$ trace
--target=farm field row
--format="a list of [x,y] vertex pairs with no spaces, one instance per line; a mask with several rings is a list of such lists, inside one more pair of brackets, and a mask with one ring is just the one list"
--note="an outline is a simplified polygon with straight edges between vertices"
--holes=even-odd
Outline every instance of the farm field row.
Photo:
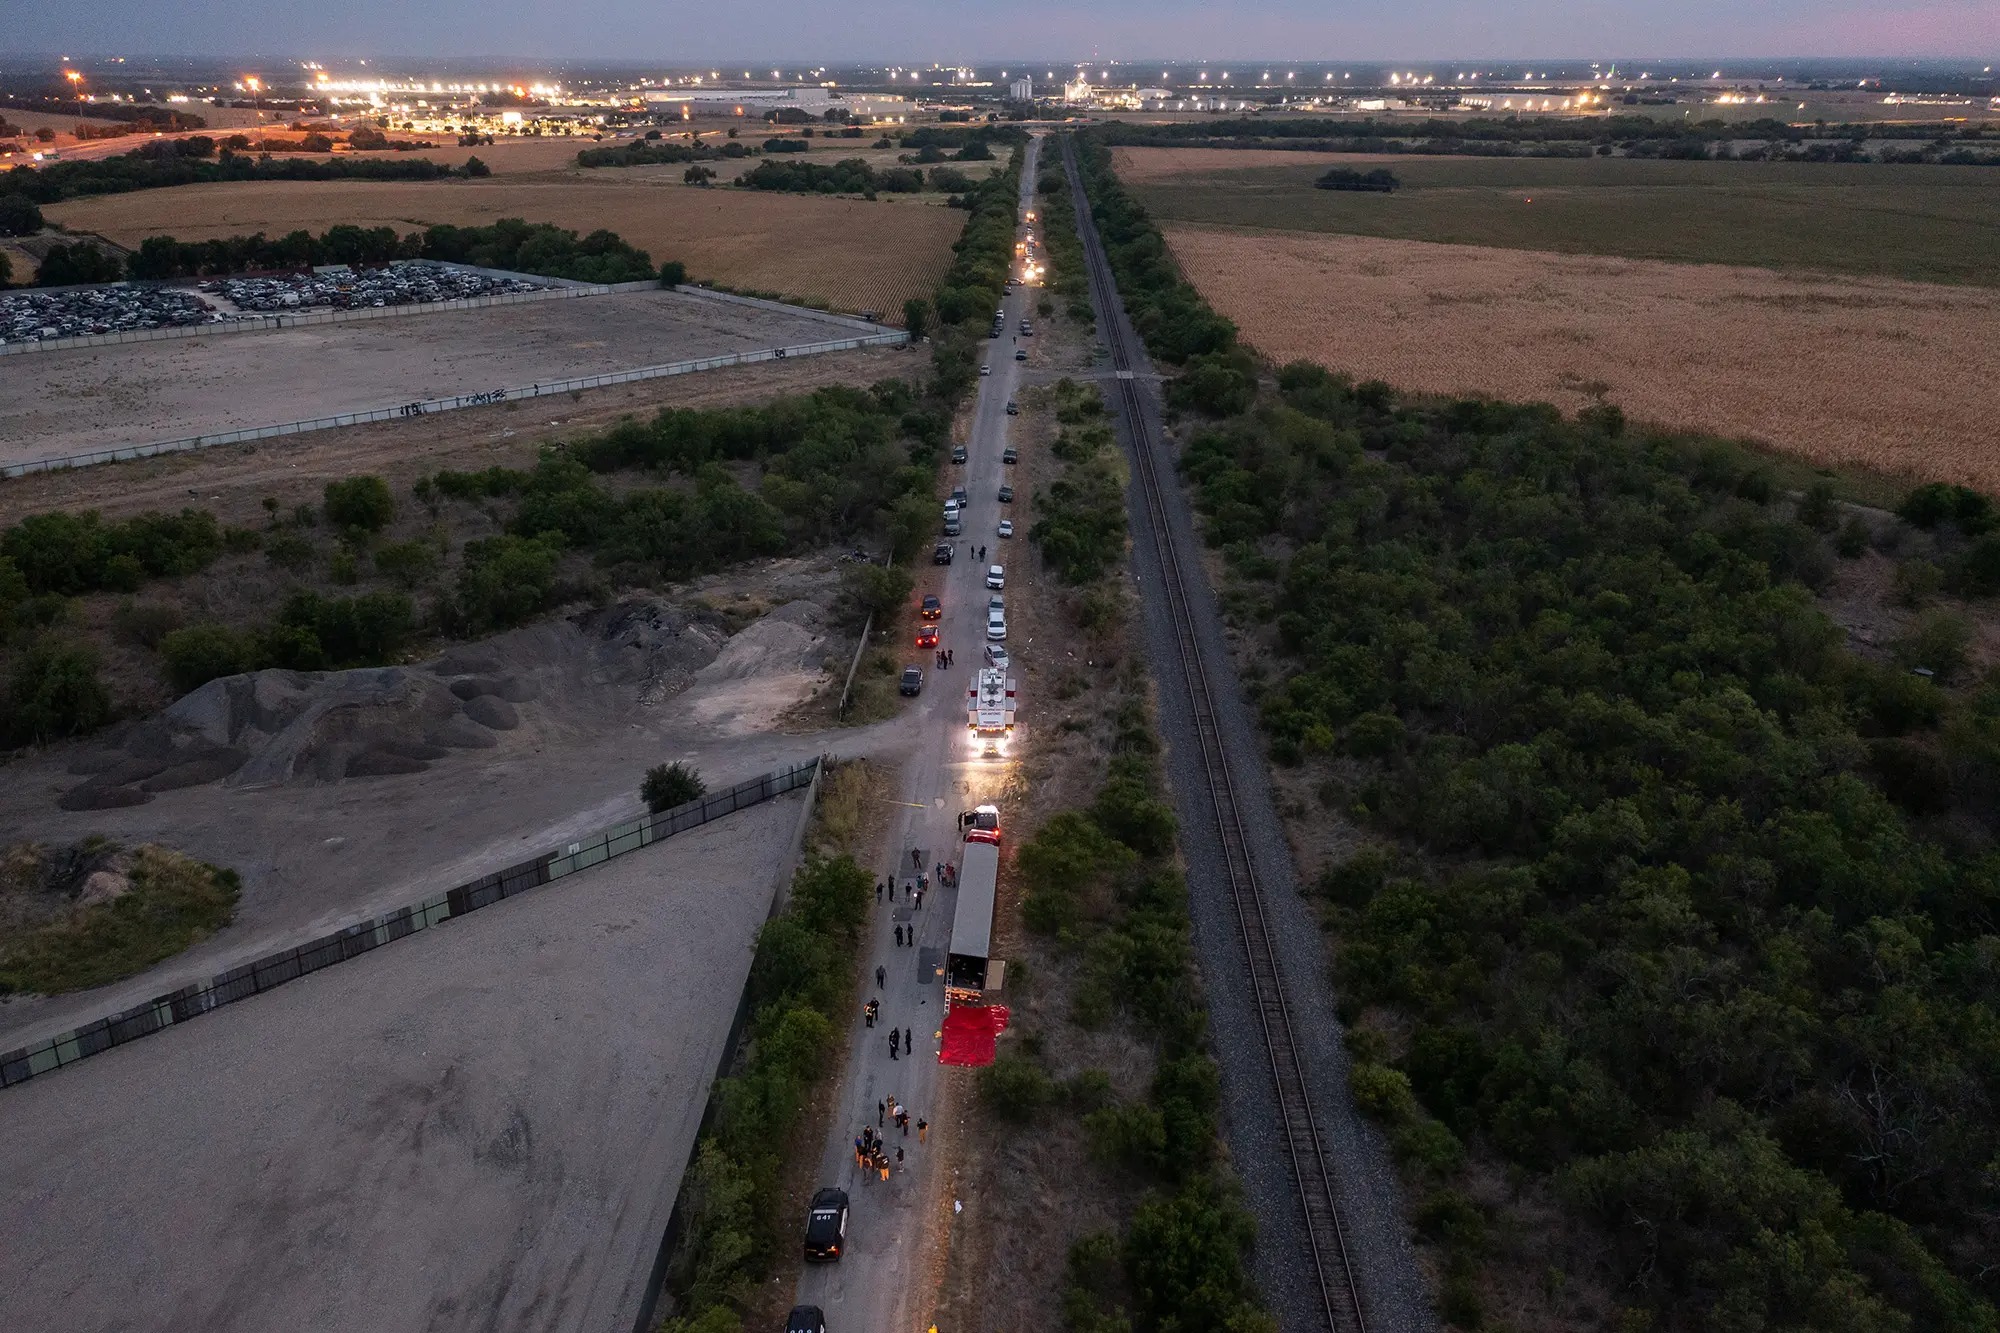
[[694,279],[827,304],[836,309],[898,314],[906,298],[928,294],[948,267],[966,215],[933,200],[868,201],[718,189],[696,190],[680,184],[680,168],[660,168],[512,174],[452,182],[227,182],[83,199],[46,209],[51,219],[73,230],[97,233],[128,248],[153,234],[169,233],[187,241],[259,232],[277,236],[301,227],[317,231],[337,222],[411,230],[434,223],[485,225],[505,216],[550,222],[585,233],[605,227],[650,253],[655,261],[682,260]]
[[1549,401],[1571,411],[1603,396],[1637,419],[1767,442],[1820,464],[1848,464],[2000,492],[2000,462],[1984,444],[1991,431],[1992,385],[2000,380],[2000,291],[1501,249],[1304,232],[1264,233],[1182,223],[1162,227],[1176,259],[1210,303],[1239,326],[1248,342],[1277,363],[1306,358],[1361,379],[1376,378],[1413,390]]
[[[2000,286],[2000,172],[1976,167],[1428,157],[1187,148],[1115,150],[1119,173],[1160,221],[1350,234],[1551,252],[1903,278],[1915,281]],[[1330,165],[1392,168],[1403,186],[1393,196],[1317,190],[1310,183]]]

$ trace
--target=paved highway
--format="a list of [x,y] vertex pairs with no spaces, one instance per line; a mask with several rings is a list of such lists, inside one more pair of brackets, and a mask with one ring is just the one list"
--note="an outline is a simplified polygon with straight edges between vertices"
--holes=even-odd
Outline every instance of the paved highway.
[[[921,1333],[927,1326],[954,1213],[949,1189],[959,1127],[937,1122],[938,1094],[946,1078],[962,1076],[936,1063],[943,999],[940,979],[956,895],[932,883],[920,910],[906,895],[876,909],[865,972],[868,995],[857,999],[853,1021],[859,1030],[838,1092],[839,1113],[824,1147],[818,1184],[843,1187],[852,1200],[846,1253],[838,1264],[803,1266],[794,1299],[823,1308],[830,1333]],[[926,567],[917,591],[938,593],[944,602],[940,646],[955,650],[955,666],[937,673],[931,650],[914,647],[915,615],[901,628],[909,662],[925,668],[925,692],[903,719],[916,733],[916,747],[903,770],[902,810],[894,825],[902,878],[912,870],[911,849],[919,850],[924,867],[956,859],[956,817],[961,810],[998,797],[1011,763],[975,757],[966,740],[963,697],[983,657],[986,616],[985,566],[966,551],[985,544],[991,562],[1005,565],[1008,601],[1030,576],[1024,536],[1003,542],[995,530],[1013,507],[999,504],[996,493],[1016,469],[1002,464],[1010,420],[1005,411],[1034,355],[1034,339],[1017,337],[1021,319],[1031,316],[1036,287],[1015,286],[1006,292],[1006,332],[985,344],[993,373],[981,379],[967,444],[968,463],[948,469],[968,491],[969,507],[951,567]],[[906,1163],[885,1182],[856,1168],[852,1139],[876,1120],[877,1105],[893,1095],[911,1110],[908,1139],[885,1123],[891,1154],[904,1147]],[[1031,207],[1040,139],[1026,149],[1018,209],[1023,215]],[[911,1031],[915,1049],[891,1060],[887,1034],[891,1025]],[[870,995],[882,1000],[878,1027],[864,1029],[859,1004]],[[897,925],[915,925],[917,946],[897,948],[892,935]],[[1011,637],[1006,645],[1017,659],[1035,650],[1033,644]],[[1034,700],[1024,700],[1021,737],[1032,724]],[[932,1120],[928,1141],[919,1144],[915,1121]],[[1030,349],[1030,361],[1014,360],[1017,345]],[[885,968],[886,985],[875,988],[876,967]],[[794,1219],[802,1237],[805,1218]]]

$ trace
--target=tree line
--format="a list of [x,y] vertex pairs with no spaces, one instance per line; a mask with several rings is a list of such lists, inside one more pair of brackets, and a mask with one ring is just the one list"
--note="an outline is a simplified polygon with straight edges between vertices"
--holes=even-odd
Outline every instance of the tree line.
[[261,234],[187,242],[168,236],[147,237],[128,259],[128,274],[137,281],[224,275],[257,271],[289,271],[323,264],[380,265],[399,260],[424,259],[590,282],[610,283],[645,280],[661,276],[648,255],[604,228],[580,237],[573,230],[506,217],[486,226],[435,225],[399,236],[389,227],[364,228],[350,224],[339,224],[316,236],[303,228],[274,239]]
[[[1438,1254],[1445,1319],[1477,1328],[1490,1291],[1534,1292],[1549,1316],[1627,1328],[1952,1330],[2000,1328],[2000,1275],[1983,1257],[2000,1250],[2000,1030],[1999,824],[2000,682],[1971,671],[1966,625],[1928,611],[1883,652],[1859,656],[1815,600],[1842,561],[1867,553],[1876,530],[1820,483],[1789,497],[1755,456],[1714,440],[1632,429],[1606,404],[1569,419],[1548,406],[1418,398],[1299,363],[1210,425],[1197,423],[1181,463],[1210,541],[1224,551],[1240,613],[1271,627],[1276,659],[1246,674],[1275,763],[1307,767],[1325,819],[1353,821],[1364,844],[1316,885],[1331,924],[1357,1102],[1382,1121],[1411,1190],[1410,1217]],[[2000,591],[2000,525],[1984,496],[1937,485],[1912,492],[1901,513],[1938,555],[1898,570],[1913,605],[1940,587]],[[1098,216],[1157,286],[1142,222],[1112,196]],[[1514,1182],[1504,1195],[1479,1186],[1501,1170]]]
[[1770,117],[1733,122],[1715,118],[1672,124],[1642,114],[1616,114],[1604,117],[1520,116],[1378,120],[1374,118],[1237,118],[1150,125],[1113,121],[1092,128],[1092,136],[1120,146],[1184,146],[1191,141],[1215,140],[1272,147],[1286,140],[1384,140],[1401,144],[1471,142],[1535,143],[1569,141],[1595,144],[1656,139],[1666,134],[1705,141],[1750,140],[1798,143],[1816,139],[1953,139],[1971,143],[2000,137],[1985,126],[1946,122],[1920,123],[1877,122],[1796,124]]
[[0,194],[16,193],[42,205],[80,197],[222,181],[439,180],[481,173],[420,158],[386,159],[351,157],[316,158],[253,156],[217,146],[213,138],[199,135],[177,140],[157,140],[131,152],[101,159],[48,162],[37,167],[17,166],[0,178]]
[[737,179],[742,188],[803,193],[859,194],[872,199],[879,193],[914,193],[926,190],[961,193],[970,187],[972,181],[962,172],[949,168],[934,168],[928,173],[917,167],[874,168],[864,159],[854,158],[826,165],[800,161],[765,160]]

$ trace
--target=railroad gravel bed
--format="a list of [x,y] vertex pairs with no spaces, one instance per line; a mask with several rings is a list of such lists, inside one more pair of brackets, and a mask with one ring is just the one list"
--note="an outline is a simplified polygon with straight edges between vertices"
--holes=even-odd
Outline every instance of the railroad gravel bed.
[[[1335,1166],[1347,1250],[1370,1333],[1428,1333],[1437,1327],[1428,1290],[1403,1218],[1400,1181],[1383,1136],[1355,1109],[1348,1086],[1348,1066],[1322,934],[1314,910],[1299,892],[1287,841],[1279,822],[1254,717],[1242,695],[1213,593],[1205,579],[1185,589],[1208,677],[1220,687],[1213,702],[1281,966],[1316,1118]],[[1168,602],[1158,591],[1164,579],[1151,537],[1154,519],[1135,480],[1127,494],[1135,576],[1143,612],[1143,638],[1159,688],[1160,722],[1187,873],[1196,952],[1206,988],[1214,1047],[1222,1071],[1227,1142],[1260,1229],[1255,1261],[1258,1282],[1284,1330],[1320,1329],[1320,1295],[1309,1272],[1304,1222],[1289,1167],[1261,1024],[1252,998],[1241,938],[1227,890],[1228,876]],[[1201,569],[1193,518],[1170,461],[1162,458],[1161,477],[1168,540],[1178,545],[1183,569]],[[1157,431],[1161,405],[1150,365],[1122,310],[1109,313],[1132,350],[1133,366]],[[1132,457],[1132,440],[1120,413],[1114,415],[1122,448]]]

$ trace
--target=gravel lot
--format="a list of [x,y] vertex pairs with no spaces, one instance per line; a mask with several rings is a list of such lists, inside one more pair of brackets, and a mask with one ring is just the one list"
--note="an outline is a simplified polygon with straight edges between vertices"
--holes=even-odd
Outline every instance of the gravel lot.
[[[1228,878],[1168,603],[1159,593],[1164,578],[1149,535],[1153,521],[1136,480],[1127,492],[1134,572],[1143,609],[1144,645],[1152,666],[1187,876],[1198,964],[1204,975],[1212,1038],[1224,1080],[1226,1138],[1260,1228],[1255,1260],[1259,1285],[1286,1330],[1320,1327],[1318,1291],[1308,1276],[1303,1221],[1291,1177],[1258,1014],[1252,1002],[1240,936],[1227,895]],[[1300,894],[1283,830],[1277,818],[1255,720],[1241,695],[1216,601],[1205,579],[1185,589],[1208,676],[1218,687],[1214,701],[1271,928],[1321,1132],[1336,1168],[1347,1251],[1361,1288],[1364,1316],[1372,1333],[1423,1333],[1437,1326],[1402,1215],[1400,1182],[1382,1137],[1355,1110],[1347,1084],[1348,1065],[1320,928],[1311,908]],[[1185,571],[1202,567],[1191,513],[1171,467],[1162,466],[1169,541],[1178,546]],[[1142,377],[1141,388],[1159,430],[1157,382]],[[1131,452],[1121,413],[1115,415],[1122,447]],[[1145,377],[1151,368],[1142,356],[1134,367]]]
[[[384,407],[445,396],[514,387],[726,353],[853,337],[852,326],[806,313],[783,313],[669,291],[640,291],[466,311],[410,311],[397,317],[110,347],[43,352],[10,362],[0,390],[0,463],[14,463]],[[524,404],[528,418],[562,415],[557,400]]]
[[6,1093],[0,1164],[0,1275],[10,1327],[72,1330],[275,1330],[617,1330],[631,1327],[700,1117],[801,797],[790,795],[275,991]]

